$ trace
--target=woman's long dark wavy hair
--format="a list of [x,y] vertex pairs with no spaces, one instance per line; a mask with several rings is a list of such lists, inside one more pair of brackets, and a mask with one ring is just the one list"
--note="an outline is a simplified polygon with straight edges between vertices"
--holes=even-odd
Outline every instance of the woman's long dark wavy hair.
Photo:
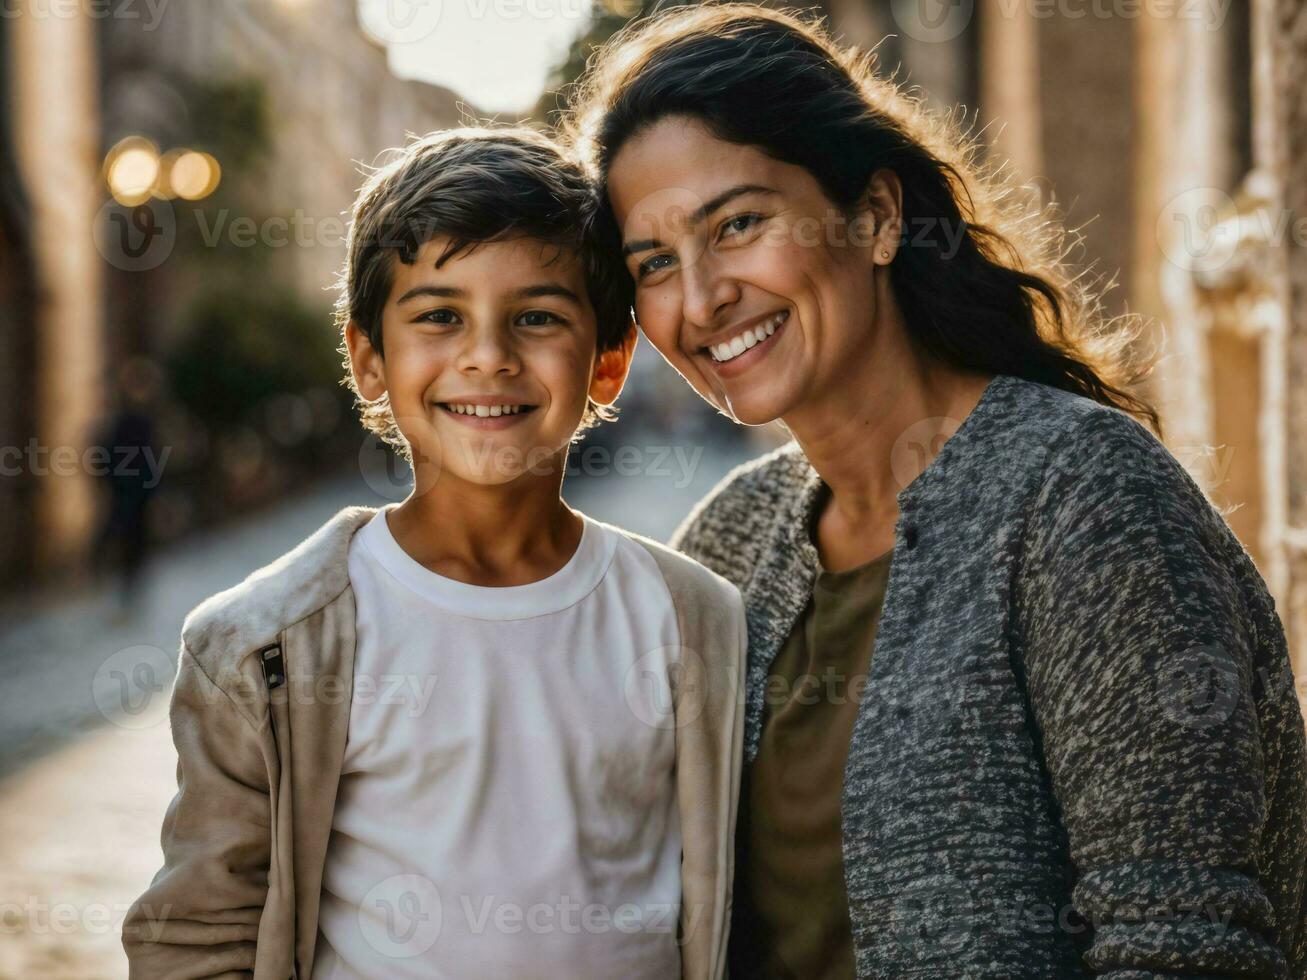
[[1161,431],[1156,409],[1128,389],[1147,372],[1131,369],[1127,350],[1140,329],[1138,316],[1106,317],[1101,300],[1101,283],[1067,263],[1068,236],[1054,210],[1030,204],[1001,168],[982,168],[978,141],[958,128],[951,114],[936,114],[874,70],[874,55],[838,46],[818,23],[802,15],[743,3],[710,3],[672,8],[627,25],[599,51],[572,92],[562,130],[605,190],[609,168],[619,149],[634,136],[669,115],[693,116],[724,141],[757,147],[775,159],[803,167],[818,181],[828,198],[851,218],[875,171],[888,167],[901,181],[904,240],[890,267],[891,282],[913,342],[927,354],[963,370],[1011,374],[1076,393],[1122,410]]

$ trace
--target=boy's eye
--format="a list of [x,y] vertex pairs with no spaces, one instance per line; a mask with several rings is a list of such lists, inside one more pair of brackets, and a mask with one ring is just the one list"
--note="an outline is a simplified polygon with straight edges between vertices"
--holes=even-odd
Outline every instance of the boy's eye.
[[667,267],[673,260],[672,256],[664,253],[660,253],[652,256],[640,262],[637,268],[637,278],[642,278],[647,275],[659,271]]
[[722,235],[740,234],[748,230],[762,220],[762,216],[755,213],[748,213],[735,216],[722,223]]
[[523,313],[519,318],[519,322],[525,326],[545,326],[554,323],[561,323],[562,319],[550,311],[540,310],[534,310]]
[[441,308],[424,312],[417,317],[417,321],[441,324],[449,324],[456,323],[458,319],[455,311],[447,308]]

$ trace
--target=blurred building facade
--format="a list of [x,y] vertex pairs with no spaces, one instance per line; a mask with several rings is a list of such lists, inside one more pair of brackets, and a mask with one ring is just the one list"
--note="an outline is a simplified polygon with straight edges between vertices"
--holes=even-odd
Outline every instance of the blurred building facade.
[[4,403],[6,437],[3,481],[5,511],[4,570],[18,582],[38,567],[62,567],[85,543],[94,525],[92,489],[80,465],[90,428],[100,409],[103,354],[102,268],[90,235],[97,206],[96,175],[99,167],[98,104],[95,88],[94,25],[83,16],[9,16],[4,24],[8,146],[4,148],[6,211],[18,220],[6,228],[4,274],[25,276],[28,285],[7,286],[5,349],[15,387]]
[[[1259,338],[1264,376],[1259,378],[1257,406],[1258,432],[1267,444],[1268,493],[1274,500],[1274,513],[1261,530],[1272,557],[1273,581],[1290,630],[1300,678],[1307,674],[1307,393],[1307,55],[1307,6],[1296,0],[1258,0],[1255,23],[1255,158],[1258,166],[1270,175],[1269,210],[1279,218],[1288,218],[1296,231],[1286,236],[1275,231],[1265,236],[1273,263],[1266,290],[1272,315],[1267,318],[1267,328]],[[1284,227],[1278,219],[1271,229]]]
[[269,97],[267,110],[272,126],[271,154],[263,169],[263,193],[269,205],[301,220],[299,242],[285,250],[297,282],[307,293],[318,292],[331,283],[343,256],[339,243],[341,224],[360,181],[360,165],[371,165],[382,150],[402,144],[407,133],[421,134],[455,124],[459,118],[459,99],[447,89],[396,77],[389,72],[386,49],[360,26],[356,0],[224,0],[208,3],[173,3],[152,32],[131,21],[110,21],[104,51],[111,76],[106,85],[106,143],[131,134],[146,111],[163,122],[172,111],[184,111],[168,93],[168,80],[177,76],[258,78]]
[[832,25],[849,39],[868,46],[888,32],[900,35],[880,57],[887,69],[901,63],[909,81],[923,86],[934,104],[979,106],[977,120],[996,160],[1008,162],[1042,197],[1052,194],[1084,244],[1078,256],[1117,285],[1108,295],[1109,312],[1140,312],[1152,326],[1140,343],[1161,355],[1146,394],[1159,406],[1168,445],[1223,512],[1271,586],[1293,650],[1297,677],[1307,681],[1307,9],[1300,0],[1252,0],[1248,3],[1157,6],[1170,15],[1150,15],[1148,5],[1068,3],[861,3],[831,3]]
[[[184,212],[158,200],[115,217],[123,225],[142,219],[159,223],[160,238],[182,235],[178,220],[202,222],[199,232],[226,246],[249,230],[232,222],[256,222],[252,234],[278,272],[275,282],[298,294],[305,308],[321,312],[324,344],[331,342],[330,289],[343,258],[347,210],[362,179],[359,168],[407,137],[458,123],[460,109],[452,92],[390,74],[385,47],[360,28],[355,0],[224,0],[200,3],[70,5],[14,0],[0,24],[0,86],[9,109],[0,119],[0,360],[15,380],[0,397],[0,432],[9,455],[0,487],[0,587],[71,575],[83,566],[100,516],[94,480],[82,462],[111,400],[114,377],[128,359],[155,359],[174,337],[180,312],[211,266],[202,249],[153,262],[114,243],[113,203],[103,173],[106,154],[124,137],[141,137],[165,150],[203,130],[194,117],[198,109],[220,114],[230,106],[196,104],[192,94],[237,82],[265,95],[266,151],[246,179],[239,204]],[[218,157],[225,179],[236,172],[235,161]],[[50,457],[58,449],[68,466],[51,466]]]
[[[19,446],[31,428],[30,378],[32,331],[27,329],[35,303],[33,260],[28,232],[30,208],[24,185],[18,178],[12,114],[0,114],[0,370],[9,382],[0,387],[0,446]],[[15,545],[23,533],[22,515],[30,512],[33,481],[19,469],[6,468],[0,476],[0,566],[10,566],[20,557]],[[10,105],[8,21],[0,20],[0,104]]]
[[[1160,406],[1169,444],[1225,513],[1272,587],[1302,670],[1307,675],[1307,192],[1307,12],[1300,0],[1157,5],[1065,3],[824,0],[817,7],[846,40],[878,50],[880,63],[940,106],[965,105],[998,156],[1061,205],[1096,272],[1115,280],[1108,309],[1143,313],[1157,328],[1149,342],[1163,353],[1148,393]],[[31,16],[19,1],[0,25],[8,103],[14,108],[0,124],[0,298],[6,325],[0,355],[17,381],[0,399],[3,445],[78,446],[105,398],[105,378],[122,358],[145,353],[174,326],[177,302],[209,273],[205,253],[141,273],[105,261],[88,234],[107,199],[99,163],[122,137],[141,134],[165,148],[194,134],[192,83],[254,78],[265,92],[268,152],[245,180],[256,193],[258,213],[296,217],[295,246],[266,253],[309,304],[324,310],[342,255],[345,210],[360,179],[357,166],[406,136],[458,122],[461,107],[453,93],[391,76],[385,50],[359,28],[355,0],[224,0],[164,5],[158,22],[112,18]],[[3,567],[13,580],[60,563],[85,543],[94,506],[84,475],[43,476],[30,467],[4,481]],[[217,162],[236,173],[239,140]],[[588,49],[579,44],[568,66],[578,69]],[[621,18],[609,12],[596,23],[599,32]]]

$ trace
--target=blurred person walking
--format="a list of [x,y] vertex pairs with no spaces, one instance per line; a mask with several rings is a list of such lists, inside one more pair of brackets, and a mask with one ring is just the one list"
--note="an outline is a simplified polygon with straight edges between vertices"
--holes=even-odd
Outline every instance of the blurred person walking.
[[116,403],[92,445],[107,454],[107,463],[96,471],[105,499],[104,518],[93,549],[92,568],[99,576],[117,575],[118,613],[124,614],[135,608],[139,599],[140,575],[148,552],[150,502],[160,479],[155,400],[159,386],[158,366],[143,358],[133,358],[123,365],[117,376]]

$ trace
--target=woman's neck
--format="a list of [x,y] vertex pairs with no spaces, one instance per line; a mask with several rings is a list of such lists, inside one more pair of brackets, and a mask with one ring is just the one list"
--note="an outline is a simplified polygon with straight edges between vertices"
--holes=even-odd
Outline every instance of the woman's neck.
[[942,446],[976,405],[992,376],[962,371],[913,351],[905,331],[875,331],[883,340],[861,361],[783,420],[816,471],[832,491],[828,507],[838,510],[838,524],[851,533],[872,532],[897,518],[897,495],[929,465]]

